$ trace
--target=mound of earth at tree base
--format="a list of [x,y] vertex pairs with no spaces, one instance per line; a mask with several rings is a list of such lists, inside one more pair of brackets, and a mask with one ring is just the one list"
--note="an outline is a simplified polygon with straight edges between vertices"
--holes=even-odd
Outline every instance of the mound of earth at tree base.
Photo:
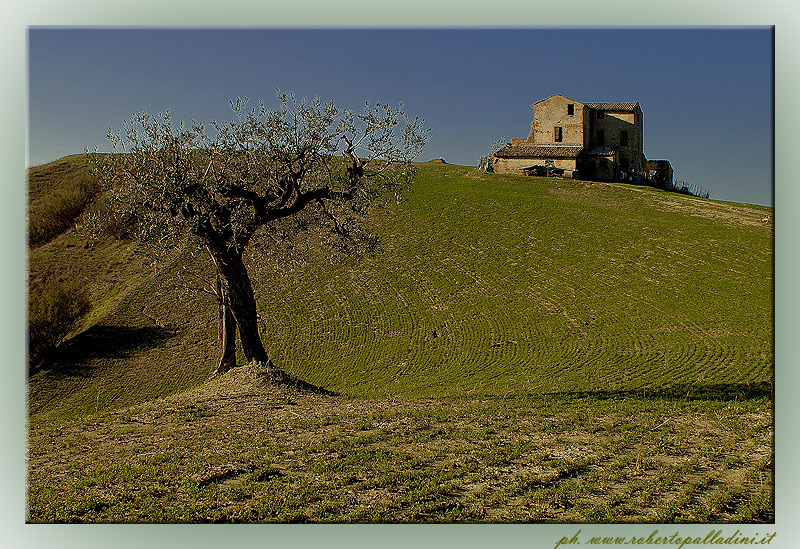
[[263,363],[253,361],[245,365],[237,365],[215,373],[215,377],[226,375],[228,379],[261,386],[278,387],[300,391],[331,396],[336,396],[336,393],[302,380],[287,373],[269,362]]

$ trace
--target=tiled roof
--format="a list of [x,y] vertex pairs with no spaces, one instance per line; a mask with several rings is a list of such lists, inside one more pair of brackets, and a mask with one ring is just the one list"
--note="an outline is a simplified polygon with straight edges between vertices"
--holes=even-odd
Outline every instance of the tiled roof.
[[580,146],[541,146],[519,145],[515,146],[507,145],[495,154],[496,157],[505,158],[576,158],[584,148]]
[[589,107],[596,110],[609,111],[634,112],[637,106],[638,106],[638,102],[627,102],[623,103],[585,103],[585,106]]

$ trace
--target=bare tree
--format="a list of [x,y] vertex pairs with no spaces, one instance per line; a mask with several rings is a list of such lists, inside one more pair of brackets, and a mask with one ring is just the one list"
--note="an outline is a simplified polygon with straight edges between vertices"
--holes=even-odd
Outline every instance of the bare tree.
[[506,140],[504,136],[492,143],[487,154],[479,158],[478,163],[478,171],[484,171],[493,172],[493,158],[496,153],[506,145]]
[[189,233],[207,249],[216,272],[216,293],[219,305],[221,354],[215,371],[222,372],[235,365],[235,337],[237,329],[246,359],[270,364],[258,331],[256,301],[243,254],[257,238],[272,247],[288,245],[297,234],[312,231],[345,255],[374,246],[376,239],[363,228],[368,207],[383,197],[399,195],[416,174],[411,161],[420,154],[430,135],[420,119],[407,117],[402,108],[366,103],[362,113],[337,108],[332,102],[300,100],[279,91],[280,108],[271,111],[262,104],[257,108],[248,108],[246,98],[230,102],[236,117],[227,123],[211,122],[211,132],[201,123],[173,125],[169,112],[153,115],[138,112],[117,131],[108,130],[115,154],[94,156],[97,170],[116,216],[135,226],[139,240],[164,246]]

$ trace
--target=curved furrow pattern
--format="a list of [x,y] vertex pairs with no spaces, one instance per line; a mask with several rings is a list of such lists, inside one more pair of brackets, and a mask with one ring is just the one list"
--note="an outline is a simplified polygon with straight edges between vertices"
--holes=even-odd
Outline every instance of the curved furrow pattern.
[[[645,387],[760,381],[771,378],[772,358],[770,236],[761,226],[721,226],[711,219],[668,212],[650,205],[646,193],[637,193],[635,207],[623,201],[620,188],[587,186],[567,181],[534,184],[530,179],[500,178],[484,181],[469,177],[465,168],[442,166],[423,176],[408,201],[376,222],[376,231],[386,238],[379,254],[343,266],[314,261],[295,275],[280,276],[269,283],[281,289],[279,294],[259,293],[262,324],[268,345],[276,361],[292,373],[335,390],[366,396],[435,396],[635,389]],[[712,249],[703,250],[704,238]]]

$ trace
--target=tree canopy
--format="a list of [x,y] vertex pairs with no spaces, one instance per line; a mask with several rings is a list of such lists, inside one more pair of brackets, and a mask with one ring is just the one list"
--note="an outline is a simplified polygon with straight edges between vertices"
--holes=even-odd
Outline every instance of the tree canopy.
[[326,243],[345,255],[374,247],[376,238],[363,228],[370,205],[387,196],[399,197],[416,175],[411,161],[420,154],[431,134],[420,119],[406,116],[402,104],[395,108],[383,103],[365,103],[362,113],[338,108],[331,102],[295,98],[293,94],[278,92],[280,108],[250,107],[246,98],[229,102],[235,115],[232,121],[173,125],[169,111],[153,115],[143,112],[135,114],[118,130],[107,133],[115,153],[97,156],[96,171],[104,185],[112,211],[144,244],[167,247],[186,234],[197,238],[209,252],[217,274],[216,292],[219,303],[221,355],[217,370],[222,371],[235,364],[235,336],[237,327],[247,360],[270,363],[258,334],[255,299],[243,254],[256,238],[275,248],[287,247],[297,234],[313,231]]

